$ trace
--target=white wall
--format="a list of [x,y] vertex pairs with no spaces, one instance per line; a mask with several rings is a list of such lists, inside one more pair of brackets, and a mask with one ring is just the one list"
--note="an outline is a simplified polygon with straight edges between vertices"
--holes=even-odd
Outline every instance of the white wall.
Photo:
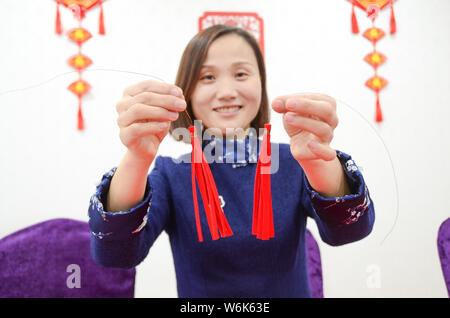
[[[76,52],[76,46],[54,32],[55,8],[53,1],[24,1],[0,0],[0,140],[2,176],[0,180],[0,238],[39,221],[62,217],[88,221],[87,210],[89,199],[101,175],[119,162],[125,150],[118,137],[115,106],[126,86],[155,76],[169,82],[174,81],[181,53],[198,28],[198,18],[205,11],[237,11],[256,12],[264,19],[265,43],[269,98],[299,92],[319,92],[329,94],[338,100],[339,124],[333,146],[350,154],[362,169],[376,208],[376,223],[371,236],[359,242],[340,247],[331,247],[319,242],[322,255],[325,297],[448,297],[437,253],[436,239],[439,226],[448,216],[450,168],[447,164],[449,152],[446,142],[450,137],[448,121],[450,114],[449,70],[450,41],[448,36],[450,1],[399,0],[395,5],[398,33],[381,40],[376,47],[389,58],[379,71],[391,84],[380,94],[385,120],[381,126],[373,123],[375,96],[364,84],[374,71],[361,59],[371,51],[371,44],[360,35],[350,34],[350,4],[346,1],[327,0],[315,1],[202,0],[192,1],[175,0],[163,1],[111,0],[104,4],[106,36],[98,36],[98,8],[89,13],[82,24],[95,35],[83,47],[83,52],[95,62],[82,76],[94,87],[83,103],[87,131],[81,133],[76,130],[77,99],[65,88],[77,77],[65,60]],[[172,257],[167,236],[163,233],[152,248],[148,257],[137,269],[136,297],[176,297],[176,283]],[[190,151],[189,147],[174,143],[167,136],[160,149],[161,154],[175,154]],[[273,141],[288,142],[279,114],[273,113]],[[77,26],[69,10],[61,9],[62,21],[65,28]],[[375,24],[388,31],[390,13],[388,9],[381,13]],[[359,9],[357,15],[361,31],[372,25]],[[308,226],[318,238],[315,224],[311,221]]]

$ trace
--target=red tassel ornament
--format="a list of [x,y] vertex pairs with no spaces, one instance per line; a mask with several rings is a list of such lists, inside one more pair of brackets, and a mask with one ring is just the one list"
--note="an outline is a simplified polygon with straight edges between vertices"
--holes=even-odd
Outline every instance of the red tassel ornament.
[[256,235],[257,239],[267,240],[274,237],[274,231],[273,216],[271,196],[271,176],[270,172],[271,166],[271,155],[270,134],[271,124],[264,124],[265,132],[263,136],[262,144],[257,164],[254,187],[253,221],[252,228],[252,235]]
[[197,198],[196,184],[195,179],[197,179],[203,203],[206,216],[212,239],[216,240],[221,237],[225,237],[233,235],[230,227],[222,210],[216,186],[210,169],[202,150],[200,143],[196,134],[194,126],[190,126],[189,129],[191,137],[192,150],[191,161],[191,166],[192,188],[196,224],[199,243],[203,241]]
[[85,126],[84,125],[84,120],[82,112],[81,99],[81,97],[79,97],[78,115],[78,120],[77,129],[81,131],[84,130]]
[[354,5],[352,5],[352,10],[351,21],[352,33],[357,34],[359,33],[359,28],[357,20],[354,9]]
[[55,26],[55,30],[56,34],[62,34],[62,29],[60,13],[59,7],[59,3],[57,1],[56,5],[57,5]]
[[391,9],[390,26],[390,34],[395,34],[396,32],[396,22],[394,14],[393,5],[394,2],[392,0],[391,5]]
[[104,35],[105,33],[104,19],[103,14],[103,7],[101,3],[100,4],[100,8],[99,25],[99,34]]
[[377,91],[376,110],[375,121],[378,123],[382,122],[383,120],[382,112],[379,99],[379,94]]

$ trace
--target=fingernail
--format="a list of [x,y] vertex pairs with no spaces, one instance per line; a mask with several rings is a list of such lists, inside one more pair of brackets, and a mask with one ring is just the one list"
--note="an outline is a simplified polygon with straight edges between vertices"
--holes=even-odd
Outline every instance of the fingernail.
[[178,117],[178,113],[174,112],[170,112],[169,115],[170,119],[176,119]]
[[175,96],[179,96],[182,95],[182,91],[180,89],[176,88],[172,88],[170,91],[170,94]]
[[179,99],[175,101],[175,107],[184,109],[186,106],[186,102],[183,100]]
[[281,108],[283,106],[283,102],[280,100],[275,100],[274,102],[273,100],[272,106],[276,108]]

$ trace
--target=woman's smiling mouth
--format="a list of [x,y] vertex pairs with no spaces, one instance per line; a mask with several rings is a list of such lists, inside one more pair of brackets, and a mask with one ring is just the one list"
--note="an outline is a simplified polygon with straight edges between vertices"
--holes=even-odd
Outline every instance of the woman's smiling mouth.
[[238,113],[242,107],[243,106],[235,105],[230,105],[226,106],[222,106],[214,108],[212,109],[216,112],[222,115],[228,115],[227,117]]

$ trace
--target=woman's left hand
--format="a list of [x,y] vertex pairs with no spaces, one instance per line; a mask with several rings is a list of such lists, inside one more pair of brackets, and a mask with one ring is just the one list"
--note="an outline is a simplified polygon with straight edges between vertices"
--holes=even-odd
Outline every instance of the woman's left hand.
[[338,119],[336,111],[336,103],[335,99],[326,95],[310,93],[311,94],[298,94],[282,96],[275,98],[272,103],[272,108],[277,112],[283,114],[283,125],[290,138],[290,149],[293,156],[299,163],[319,159],[330,161],[336,158],[336,151],[329,147],[334,135],[334,130],[338,124]]

